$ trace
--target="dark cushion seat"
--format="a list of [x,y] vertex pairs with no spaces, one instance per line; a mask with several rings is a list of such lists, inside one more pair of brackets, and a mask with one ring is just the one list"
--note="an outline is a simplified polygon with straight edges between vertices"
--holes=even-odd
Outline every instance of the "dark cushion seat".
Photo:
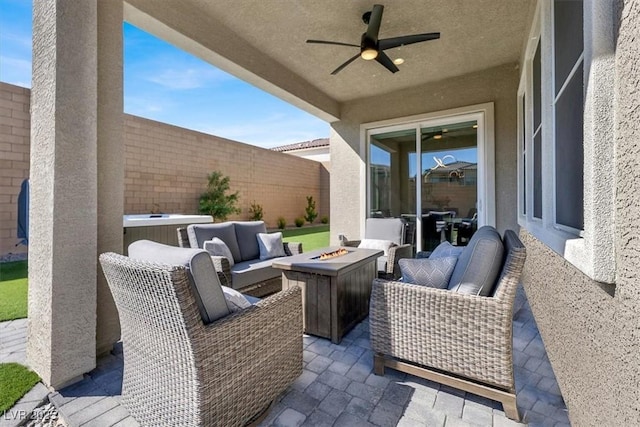
[[491,295],[503,263],[504,253],[504,247],[500,236],[495,228],[490,226],[482,226],[473,236],[458,258],[455,268],[450,279],[448,289],[461,293],[484,296]]
[[283,270],[272,268],[272,263],[282,258],[272,258],[267,260],[254,259],[237,263],[231,268],[232,282],[232,287],[235,289],[240,289],[253,284],[280,277]]

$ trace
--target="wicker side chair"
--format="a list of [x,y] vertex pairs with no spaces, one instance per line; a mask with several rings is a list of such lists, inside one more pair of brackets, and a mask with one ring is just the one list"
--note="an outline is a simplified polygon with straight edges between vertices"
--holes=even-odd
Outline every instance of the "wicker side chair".
[[[385,279],[397,279],[401,277],[398,261],[403,258],[411,258],[413,254],[413,242],[408,240],[408,238],[413,239],[413,228],[402,218],[390,218],[367,218],[365,225],[365,239],[376,239],[393,241],[396,245],[389,248],[387,256],[378,257],[378,277]],[[362,240],[350,240],[346,239],[340,241],[340,246],[357,247],[362,243]]]
[[459,293],[452,291],[377,279],[373,283],[370,310],[370,323],[371,345],[374,351],[374,372],[378,375],[384,375],[384,368],[388,367],[415,375],[502,402],[507,417],[518,420],[513,369],[513,347],[512,324],[514,299],[526,256],[525,247],[513,231],[507,229],[503,239],[505,254],[503,265],[493,296],[487,297]]
[[271,404],[302,372],[302,319],[301,290],[296,288],[273,295],[244,310],[233,313],[207,324],[203,323],[188,270],[183,266],[173,266],[137,260],[112,253],[100,255],[100,261],[118,309],[122,331],[124,363],[122,402],[141,425],[150,426],[168,425],[195,426],[240,426],[255,423],[267,414]]

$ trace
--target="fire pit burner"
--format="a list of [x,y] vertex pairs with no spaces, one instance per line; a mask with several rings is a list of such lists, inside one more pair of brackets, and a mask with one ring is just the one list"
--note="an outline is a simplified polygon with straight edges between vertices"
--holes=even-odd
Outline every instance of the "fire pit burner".
[[343,248],[341,248],[331,252],[327,252],[323,253],[318,256],[312,258],[312,259],[317,260],[326,260],[341,256],[349,253],[348,249]]

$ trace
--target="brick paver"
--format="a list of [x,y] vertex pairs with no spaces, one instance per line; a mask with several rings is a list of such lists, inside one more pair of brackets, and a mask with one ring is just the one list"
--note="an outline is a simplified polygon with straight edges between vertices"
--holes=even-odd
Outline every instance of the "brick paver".
[[[327,340],[309,336],[303,337],[305,371],[281,396],[261,426],[442,426],[446,427],[471,426],[511,427],[524,425],[537,426],[568,426],[569,421],[565,406],[524,292],[520,286],[517,294],[514,312],[514,366],[518,406],[523,422],[517,423],[505,417],[502,406],[497,402],[413,376],[387,369],[383,378],[372,374],[372,355],[369,344],[368,321],[362,322],[344,338],[340,345],[332,344]],[[98,367],[81,382],[52,395],[51,399],[57,406],[70,427],[83,425],[118,426],[137,426],[136,422],[119,403],[122,378],[122,346],[117,346],[114,354],[99,361]],[[26,333],[26,325],[19,322],[12,327]],[[2,335],[9,325],[0,324],[0,338],[9,334]],[[0,347],[0,358],[4,355]],[[21,353],[14,348],[13,353]]]

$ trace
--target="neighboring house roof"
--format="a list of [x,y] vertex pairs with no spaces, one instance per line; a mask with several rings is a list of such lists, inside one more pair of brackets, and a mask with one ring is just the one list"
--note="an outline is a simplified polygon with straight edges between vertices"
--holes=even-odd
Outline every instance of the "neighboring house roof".
[[272,151],[284,152],[293,151],[312,148],[317,148],[322,147],[329,146],[329,138],[320,138],[315,140],[296,143],[271,148]]

